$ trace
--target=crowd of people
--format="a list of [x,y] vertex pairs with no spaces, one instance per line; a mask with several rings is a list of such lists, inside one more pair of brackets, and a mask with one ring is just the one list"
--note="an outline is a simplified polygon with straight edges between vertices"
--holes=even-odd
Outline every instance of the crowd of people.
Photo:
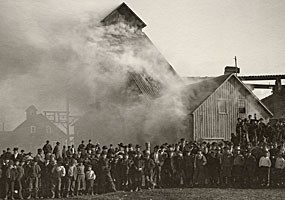
[[[0,158],[0,192],[3,199],[58,198],[85,195],[95,195],[110,192],[121,191],[131,191],[135,192],[144,189],[180,187],[220,187],[225,188],[229,187],[240,188],[283,187],[285,182],[285,159],[285,142],[269,135],[267,141],[265,128],[263,134],[264,138],[261,140],[250,137],[237,142],[238,131],[231,141],[204,142],[187,141],[183,138],[174,144],[167,144],[151,147],[150,143],[146,143],[143,148],[139,145],[125,144],[121,143],[117,145],[102,146],[98,144],[93,144],[90,139],[87,144],[83,141],[76,149],[73,145],[66,147],[57,142],[53,148],[48,140],[43,147],[37,150],[37,154],[27,153],[17,148],[4,150]],[[259,122],[256,127],[261,126]]]

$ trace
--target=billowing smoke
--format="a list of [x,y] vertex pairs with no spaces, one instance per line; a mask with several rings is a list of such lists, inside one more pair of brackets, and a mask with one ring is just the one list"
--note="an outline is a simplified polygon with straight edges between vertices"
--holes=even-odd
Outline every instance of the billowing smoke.
[[[5,93],[1,94],[1,115],[6,121],[18,123],[25,116],[15,117],[32,103],[41,110],[48,110],[63,109],[67,95],[70,102],[72,111],[81,115],[88,112],[82,120],[92,139],[97,142],[103,143],[118,142],[127,142],[142,143],[148,141],[160,142],[173,141],[180,137],[183,132],[184,127],[182,123],[185,116],[184,108],[180,99],[182,84],[170,69],[168,64],[143,33],[122,23],[108,26],[100,24],[100,18],[92,16],[87,19],[69,23],[65,27],[55,26],[50,27],[52,34],[57,34],[57,38],[50,41],[38,39],[34,44],[27,42],[21,45],[21,49],[28,45],[29,52],[22,49],[17,56],[18,60],[13,60],[13,63],[1,63],[1,68],[6,69],[9,65],[9,72],[1,77],[1,86],[5,88]],[[132,77],[139,75],[150,82],[152,90],[145,94],[134,86],[136,82]],[[49,42],[48,48],[43,48],[41,42]],[[8,56],[4,52],[1,56]],[[24,66],[19,69],[18,65]]]

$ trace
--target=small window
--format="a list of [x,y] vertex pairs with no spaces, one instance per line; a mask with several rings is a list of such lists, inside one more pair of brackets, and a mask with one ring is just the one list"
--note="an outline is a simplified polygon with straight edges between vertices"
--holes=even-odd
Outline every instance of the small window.
[[36,133],[36,126],[31,126],[30,129],[31,133]]
[[46,133],[49,134],[51,133],[51,127],[50,126],[46,126]]
[[244,100],[240,100],[239,99],[238,104],[239,113],[244,114],[246,113],[246,108],[245,101]]
[[219,114],[226,114],[227,112],[227,104],[226,100],[218,100],[218,110]]

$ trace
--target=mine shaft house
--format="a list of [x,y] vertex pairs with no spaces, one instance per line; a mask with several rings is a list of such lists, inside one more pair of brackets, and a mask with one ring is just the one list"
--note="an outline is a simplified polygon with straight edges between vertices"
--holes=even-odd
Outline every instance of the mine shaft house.
[[236,124],[238,118],[247,118],[248,115],[256,113],[258,118],[263,118],[265,121],[272,117],[272,113],[270,111],[235,74],[227,74],[213,78],[209,78],[193,84],[187,85],[185,91],[185,99],[188,112],[187,129],[185,136],[191,140],[208,140],[212,141],[217,140],[230,140],[231,133],[235,133]]

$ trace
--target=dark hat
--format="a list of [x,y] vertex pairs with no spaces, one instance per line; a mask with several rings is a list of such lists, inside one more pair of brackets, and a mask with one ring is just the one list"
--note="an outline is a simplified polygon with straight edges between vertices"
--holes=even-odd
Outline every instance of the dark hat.
[[102,149],[108,149],[107,146],[103,146]]
[[133,147],[133,146],[130,142],[128,145],[129,148]]
[[16,147],[12,150],[14,151],[18,151],[18,148]]
[[61,142],[56,142],[57,145],[61,144],[59,143]]
[[135,147],[137,148],[141,148],[141,146],[137,144]]

